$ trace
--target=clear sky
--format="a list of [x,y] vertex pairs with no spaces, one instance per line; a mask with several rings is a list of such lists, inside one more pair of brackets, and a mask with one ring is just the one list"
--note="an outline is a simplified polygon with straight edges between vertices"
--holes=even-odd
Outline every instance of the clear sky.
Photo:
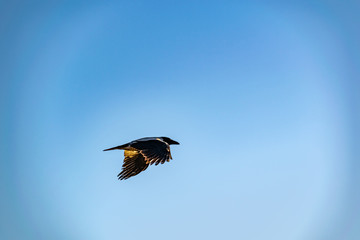
[[[18,1],[0,4],[1,149],[0,174],[1,200],[0,239],[102,240],[123,239],[175,239],[312,240],[360,240],[359,181],[359,114],[360,4],[355,1],[295,1],[285,4],[278,1],[113,1],[70,1],[59,3],[51,1]],[[146,171],[125,181],[118,181],[116,175],[120,172],[123,158],[122,151],[102,152],[107,148],[146,136],[168,136],[182,144],[172,147],[173,160],[163,165],[149,167]]]

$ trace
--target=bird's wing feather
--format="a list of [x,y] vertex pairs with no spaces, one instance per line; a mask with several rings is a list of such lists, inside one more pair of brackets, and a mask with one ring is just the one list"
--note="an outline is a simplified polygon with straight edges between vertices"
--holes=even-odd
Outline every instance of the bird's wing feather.
[[145,170],[146,170],[149,164],[146,162],[144,156],[138,151],[125,150],[124,153],[125,157],[124,162],[122,166],[122,170],[118,175],[118,179],[120,180],[124,180],[136,175]]
[[168,144],[160,139],[151,139],[153,140],[143,141],[136,141],[131,144],[131,148],[132,147],[138,150],[145,158],[146,163],[158,165],[160,163],[162,164],[171,159],[170,148]]

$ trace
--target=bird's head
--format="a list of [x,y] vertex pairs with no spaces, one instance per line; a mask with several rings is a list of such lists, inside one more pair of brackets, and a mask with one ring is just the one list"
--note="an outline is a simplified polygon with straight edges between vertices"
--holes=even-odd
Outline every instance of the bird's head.
[[161,139],[170,145],[172,144],[179,145],[179,142],[173,140],[167,137],[161,137]]

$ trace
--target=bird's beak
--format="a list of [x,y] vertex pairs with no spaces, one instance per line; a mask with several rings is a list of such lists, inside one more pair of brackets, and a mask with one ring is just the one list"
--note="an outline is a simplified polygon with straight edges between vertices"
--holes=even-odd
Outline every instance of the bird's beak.
[[181,144],[179,142],[172,140],[172,143],[171,144],[177,145]]

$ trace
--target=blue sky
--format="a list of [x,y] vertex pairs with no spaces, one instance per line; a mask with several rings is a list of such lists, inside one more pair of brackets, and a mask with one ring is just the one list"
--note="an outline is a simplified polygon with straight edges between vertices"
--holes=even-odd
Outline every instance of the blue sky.
[[[286,4],[278,2],[188,1],[173,3],[162,1],[110,1],[106,3],[78,1],[60,3],[17,1],[1,5],[1,79],[1,188],[5,196],[1,198],[0,239],[239,239],[296,240],[339,239],[354,240],[359,238],[359,209],[356,203],[359,199],[358,126],[359,80],[359,5],[354,1],[337,2],[333,1],[300,1]],[[121,151],[101,152],[106,149],[145,136],[169,136],[182,144],[172,147],[173,161],[160,166],[153,166],[136,177],[121,182],[115,177],[121,170],[123,156]]]

